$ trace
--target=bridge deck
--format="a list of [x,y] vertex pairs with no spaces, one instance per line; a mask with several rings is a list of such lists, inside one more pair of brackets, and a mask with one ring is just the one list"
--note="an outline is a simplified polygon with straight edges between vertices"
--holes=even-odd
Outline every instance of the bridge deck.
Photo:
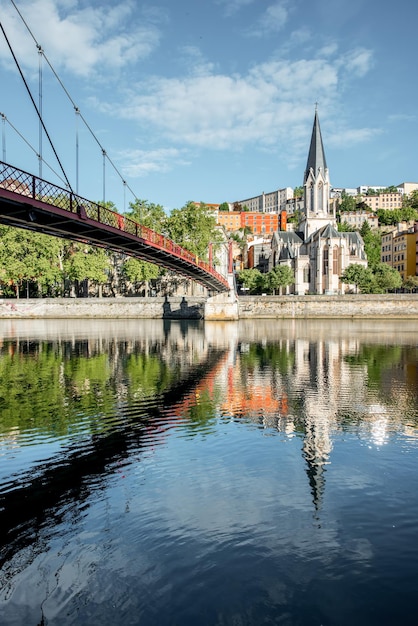
[[102,247],[153,263],[186,276],[202,284],[210,290],[217,292],[229,290],[228,281],[208,264],[162,235],[132,220],[33,175],[0,161],[0,222],[12,226],[29,229]]

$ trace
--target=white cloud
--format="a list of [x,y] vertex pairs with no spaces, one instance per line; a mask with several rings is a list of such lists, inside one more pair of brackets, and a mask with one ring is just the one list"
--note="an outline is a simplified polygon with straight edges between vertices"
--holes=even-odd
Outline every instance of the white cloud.
[[359,144],[366,143],[383,133],[382,129],[376,128],[360,128],[358,129],[353,128],[347,129],[340,130],[336,133],[328,137],[328,145],[336,147],[346,147],[348,148]]
[[397,121],[404,122],[412,122],[416,120],[417,116],[414,114],[399,113],[397,114],[393,114],[388,116],[388,121],[391,122],[399,122]]
[[190,162],[185,158],[180,150],[173,148],[166,148],[149,151],[137,150],[131,150],[125,151],[119,154],[119,160],[125,175],[133,178],[142,177],[151,173],[165,173],[172,169],[174,164],[176,167],[180,165],[186,165]]
[[272,33],[276,33],[282,30],[288,19],[288,15],[287,2],[282,0],[281,0],[271,5],[270,5],[260,17],[254,26],[249,32],[248,34],[256,37],[262,37]]
[[[128,64],[146,57],[158,46],[160,39],[159,29],[152,22],[155,18],[144,24],[135,19],[135,5],[131,2],[126,2],[111,8],[98,6],[83,8],[76,2],[67,2],[63,0],[31,0],[20,5],[19,9],[25,21],[29,25],[35,39],[44,47],[45,54],[55,68],[65,68],[77,75],[86,77],[106,67],[107,71],[120,68]],[[24,66],[35,69],[38,63],[37,51],[33,40],[13,7],[9,6],[3,12],[3,24],[11,44],[17,53],[18,59]],[[0,51],[2,58],[7,60],[10,55],[4,46]]]
[[169,140],[192,146],[216,148],[240,148],[249,143],[257,143],[261,146],[274,144],[279,138],[291,140],[298,131],[298,125],[303,124],[311,117],[315,101],[322,93],[324,106],[335,94],[338,83],[338,75],[336,67],[324,60],[303,60],[295,62],[274,61],[256,66],[245,76],[236,75],[206,74],[180,79],[156,78],[140,84],[123,99],[128,104],[117,111],[124,118],[135,120],[144,128],[151,126],[161,132]]
[[257,0],[217,0],[217,3],[223,6],[225,10],[226,15],[230,16],[234,14],[243,8],[251,4]]
[[365,76],[373,66],[374,62],[373,58],[373,54],[371,50],[363,48],[357,48],[357,49],[350,51],[341,58],[341,64],[348,73],[361,77]]

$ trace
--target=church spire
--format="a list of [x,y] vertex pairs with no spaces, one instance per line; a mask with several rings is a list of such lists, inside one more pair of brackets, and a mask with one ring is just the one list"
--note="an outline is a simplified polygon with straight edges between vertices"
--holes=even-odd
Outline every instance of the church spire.
[[324,176],[327,167],[324,150],[318,116],[317,110],[317,106],[316,104],[314,122],[312,133],[310,146],[306,168],[304,176],[304,183],[306,182],[311,168],[315,177],[316,177],[320,167]]

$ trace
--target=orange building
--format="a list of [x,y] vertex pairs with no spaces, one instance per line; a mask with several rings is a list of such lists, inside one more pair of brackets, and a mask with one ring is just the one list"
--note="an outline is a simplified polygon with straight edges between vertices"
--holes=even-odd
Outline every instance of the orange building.
[[254,235],[259,235],[272,234],[279,229],[280,219],[280,215],[277,213],[244,212],[243,212],[240,213],[241,219],[241,228],[249,227]]

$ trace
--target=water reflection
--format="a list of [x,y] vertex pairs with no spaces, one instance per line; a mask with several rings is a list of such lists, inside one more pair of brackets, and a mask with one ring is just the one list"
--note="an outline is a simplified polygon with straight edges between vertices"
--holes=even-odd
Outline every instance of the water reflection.
[[[381,471],[403,475],[405,493],[388,506],[417,508],[417,499],[405,488],[412,481],[407,463],[416,458],[417,418],[417,349],[414,323],[292,321],[268,320],[220,323],[148,320],[82,321],[60,320],[0,322],[0,552],[4,585],[0,600],[11,624],[39,614],[39,603],[18,595],[31,574],[40,588],[50,585],[39,578],[39,562],[48,563],[48,580],[55,575],[57,600],[53,611],[50,591],[42,607],[42,619],[54,615],[60,623],[94,623],[99,617],[107,624],[106,607],[123,606],[126,598],[110,586],[105,599],[95,585],[114,576],[140,597],[158,594],[158,611],[154,615],[151,600],[135,601],[123,616],[134,623],[138,610],[145,623],[263,623],[348,623],[338,609],[325,607],[311,590],[305,611],[298,609],[297,576],[306,581],[304,593],[313,582],[319,560],[328,582],[343,577],[347,586],[355,580],[342,572],[348,561],[364,585],[369,583],[363,568],[374,562],[381,549],[371,527],[360,535],[353,516],[359,501],[375,524],[375,509],[385,521],[386,509],[379,509]],[[90,570],[95,561],[100,578],[66,574],[71,600],[66,597],[63,572],[52,564],[64,550],[68,567]],[[88,617],[81,609],[87,594],[103,604],[103,613]],[[127,515],[135,511],[135,525],[119,512],[111,525],[113,506]],[[409,458],[390,459],[399,442]],[[161,589],[176,588],[176,600],[166,597]],[[386,447],[387,452],[368,461],[365,450],[375,454]],[[222,567],[231,577],[221,591]],[[314,603],[317,620],[305,621]],[[279,559],[285,559],[289,570],[286,576]],[[278,570],[282,581],[271,587]],[[257,577],[251,584],[246,572],[250,571]],[[103,527],[103,510],[110,520]],[[197,606],[207,617],[199,619]],[[187,556],[179,547],[188,546]]]

